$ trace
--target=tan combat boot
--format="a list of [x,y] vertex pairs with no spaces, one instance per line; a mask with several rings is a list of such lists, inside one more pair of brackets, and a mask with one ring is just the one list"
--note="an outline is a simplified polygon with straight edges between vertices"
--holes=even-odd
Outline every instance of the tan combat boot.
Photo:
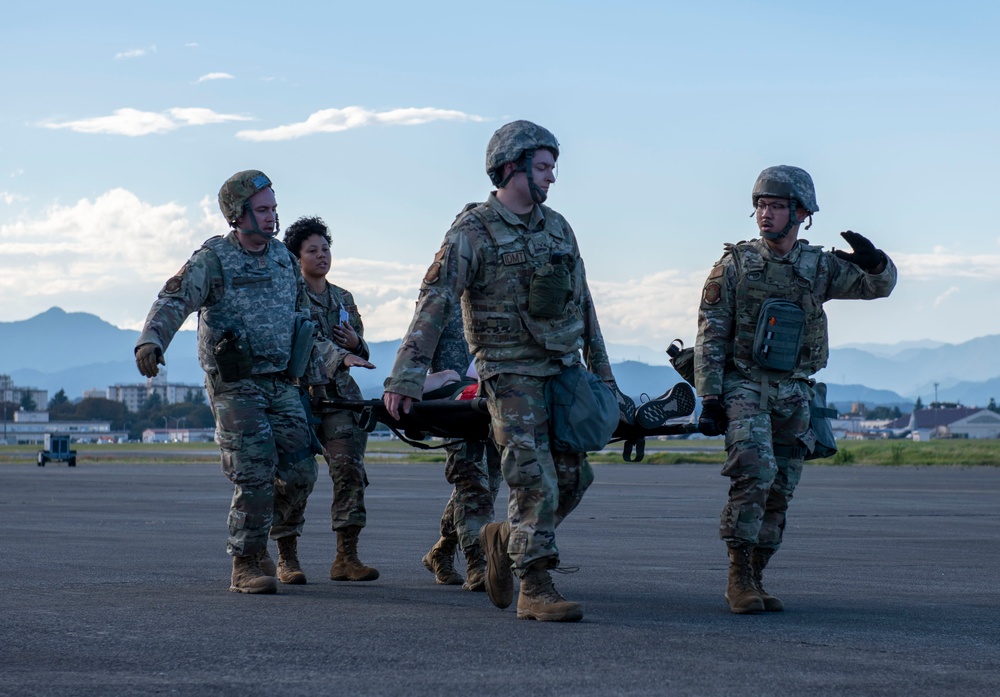
[[379,572],[374,568],[366,566],[360,561],[357,551],[358,538],[361,530],[361,526],[350,526],[337,531],[337,555],[331,567],[330,576],[331,580],[340,581],[368,581],[379,578]]
[[754,584],[750,558],[752,548],[748,545],[729,545],[728,549],[730,561],[728,583],[725,597],[733,614],[746,614],[764,611],[764,603]]
[[765,591],[762,585],[762,574],[771,556],[775,553],[775,549],[760,547],[754,547],[751,553],[751,566],[753,579],[757,590],[763,602],[765,611],[772,612],[778,612],[783,611],[783,604],[781,600],[771,595]]
[[574,622],[581,620],[583,616],[582,608],[579,603],[566,601],[555,588],[547,569],[545,560],[541,560],[530,567],[521,581],[517,607],[517,619],[532,619],[540,621]]
[[233,556],[230,592],[257,594],[273,594],[277,592],[277,582],[274,578],[263,573],[260,566],[259,555]]
[[481,547],[478,543],[464,551],[467,566],[466,581],[463,585],[463,588],[470,591],[485,592],[486,561]]
[[278,538],[277,543],[279,555],[279,559],[276,572],[278,580],[285,584],[300,585],[307,583],[306,577],[301,568],[297,555],[297,536]]
[[513,576],[511,568],[511,560],[507,552],[511,530],[509,522],[485,524],[481,529],[479,539],[481,548],[485,555],[486,564],[485,587],[488,597],[494,605],[502,609],[508,607],[513,601]]
[[435,577],[436,583],[442,585],[457,585],[462,584],[464,579],[456,571],[453,563],[457,545],[455,541],[442,536],[432,548],[422,557],[422,563]]
[[272,577],[276,576],[276,566],[274,560],[269,555],[267,548],[265,547],[264,551],[258,556],[261,569],[264,574]]

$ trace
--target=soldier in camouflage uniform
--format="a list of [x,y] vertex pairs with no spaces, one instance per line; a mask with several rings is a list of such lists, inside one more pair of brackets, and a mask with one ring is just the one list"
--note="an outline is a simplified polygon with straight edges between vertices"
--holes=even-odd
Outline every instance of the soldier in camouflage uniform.
[[415,314],[386,384],[385,405],[393,417],[421,397],[426,371],[455,305],[461,301],[465,333],[490,410],[493,439],[501,452],[501,470],[510,490],[509,522],[484,525],[479,538],[487,559],[486,590],[492,602],[503,609],[513,601],[513,571],[521,580],[517,609],[518,618],[573,622],[583,618],[580,604],[567,601],[553,587],[549,571],[559,565],[559,553],[555,543],[555,528],[577,506],[594,475],[584,453],[552,452],[544,391],[546,383],[565,368],[580,364],[582,354],[590,370],[612,385],[613,377],[574,233],[563,217],[543,204],[554,178],[559,145],[552,133],[528,121],[516,121],[499,128],[487,146],[486,170],[497,189],[486,202],[467,211],[452,225],[423,280]]
[[[317,327],[317,345],[329,382],[310,389],[313,402],[317,404],[330,396],[342,399],[363,399],[361,390],[349,372],[351,367],[373,369],[369,348],[363,337],[364,329],[358,308],[351,293],[327,281],[326,277],[331,261],[331,238],[325,223],[319,217],[302,217],[289,226],[284,237],[284,244],[299,260],[311,306],[311,316]],[[369,581],[379,578],[378,570],[363,564],[359,559],[357,549],[360,532],[366,525],[364,490],[368,483],[363,461],[369,434],[358,426],[358,415],[348,410],[322,411],[320,434],[324,454],[333,483],[333,500],[331,506],[332,530],[337,534],[337,553],[329,577],[336,581]]]
[[260,170],[237,172],[219,191],[219,206],[232,229],[228,235],[210,238],[165,285],[150,310],[136,348],[137,369],[146,377],[154,377],[165,363],[163,355],[182,323],[193,312],[198,311],[198,353],[216,422],[216,439],[221,449],[223,472],[235,486],[228,521],[228,553],[234,558],[230,591],[248,593],[274,593],[277,589],[274,564],[266,553],[268,535],[277,540],[280,555],[279,579],[286,583],[305,583],[296,555],[296,541],[303,528],[305,503],[318,476],[305,411],[293,379],[299,377],[308,384],[321,382],[319,356],[313,353],[303,376],[289,376],[297,318],[308,319],[308,303],[297,262],[281,242],[273,239],[278,227],[275,197],[270,181]]
[[[463,587],[472,591],[484,591],[486,563],[479,540],[479,533],[483,526],[494,521],[494,506],[502,478],[498,452],[492,441],[480,442],[467,441],[448,444],[445,449],[447,454],[445,472],[447,481],[454,485],[440,522],[440,539],[421,560],[425,567],[434,574],[437,584],[454,585],[463,583],[463,577],[455,571],[453,563],[456,548],[460,548],[466,559],[466,576]],[[431,372],[453,371],[457,376],[465,375],[472,360],[463,332],[461,308],[456,302],[431,361]],[[462,381],[439,389],[454,392],[462,386]]]
[[720,535],[729,548],[730,566],[726,598],[733,613],[783,610],[782,602],[762,589],[762,575],[767,562],[781,544],[788,505],[801,476],[804,458],[814,449],[815,437],[810,425],[811,376],[826,365],[828,354],[827,320],[822,304],[831,299],[872,299],[890,296],[898,275],[892,261],[863,236],[850,230],[841,234],[854,251],[827,251],[798,238],[799,226],[818,211],[812,179],[802,168],[778,165],[761,171],[751,194],[760,238],[728,246],[707,277],[700,305],[698,334],[694,357],[696,391],[704,400],[699,425],[705,435],[725,434],[727,458],[722,474],[731,478],[729,498],[721,516]]

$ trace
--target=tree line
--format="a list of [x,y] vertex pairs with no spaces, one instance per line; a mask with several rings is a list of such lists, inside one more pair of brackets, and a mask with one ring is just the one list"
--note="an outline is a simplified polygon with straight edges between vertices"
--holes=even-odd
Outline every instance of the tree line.
[[[112,431],[127,431],[131,440],[141,440],[142,432],[149,428],[215,428],[214,417],[204,398],[202,390],[188,390],[185,401],[173,404],[165,404],[159,394],[153,393],[143,403],[137,412],[132,411],[123,403],[100,397],[88,397],[74,402],[69,399],[62,388],[47,402],[50,421],[110,421]],[[20,404],[10,403],[3,404],[5,413],[9,415],[19,410],[36,411],[37,406],[27,394],[30,404],[25,404],[23,398]]]

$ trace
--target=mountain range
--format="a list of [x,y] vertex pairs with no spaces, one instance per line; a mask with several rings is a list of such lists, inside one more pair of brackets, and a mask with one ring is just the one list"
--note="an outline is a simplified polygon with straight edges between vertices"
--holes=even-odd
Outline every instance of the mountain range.
[[[1000,335],[989,335],[958,344],[949,344],[933,341],[891,344],[860,344],[832,349],[828,367],[816,376],[828,384],[828,399],[842,409],[853,401],[874,405],[897,405],[906,411],[918,396],[925,403],[940,401],[985,406],[992,397],[1000,397]],[[103,390],[109,385],[143,382],[132,357],[138,331],[121,329],[90,313],[69,313],[55,307],[27,320],[0,323],[0,374],[11,375],[15,385],[48,390],[50,397],[62,388],[72,400],[93,388]],[[617,381],[625,393],[638,397],[644,392],[653,398],[681,379],[666,362],[665,353],[648,347],[608,344]],[[204,376],[197,362],[196,332],[183,330],[176,335],[166,354],[168,380],[173,383],[202,384]],[[367,397],[380,395],[400,341],[371,342],[370,346],[376,371],[355,370],[353,374]]]

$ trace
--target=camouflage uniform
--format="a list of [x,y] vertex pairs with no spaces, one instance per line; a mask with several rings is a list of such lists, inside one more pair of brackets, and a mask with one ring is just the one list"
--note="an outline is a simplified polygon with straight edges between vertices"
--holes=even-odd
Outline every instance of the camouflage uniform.
[[[589,369],[604,380],[614,380],[574,234],[563,217],[545,205],[535,205],[526,223],[491,194],[487,202],[470,210],[451,227],[424,278],[414,316],[386,385],[386,390],[419,400],[421,396],[426,371],[456,303],[461,302],[466,338],[474,357],[491,416],[493,437],[501,453],[501,470],[510,490],[509,513],[511,536],[508,548],[516,574],[523,577],[532,561],[544,559],[550,568],[559,564],[554,529],[578,504],[594,476],[585,454],[552,453],[543,386],[566,366],[579,364],[581,349]],[[564,255],[570,266],[570,295],[558,317],[542,318],[529,314],[529,289],[533,273],[551,272],[554,255]]]
[[[810,424],[809,404],[812,394],[810,376],[826,365],[828,353],[827,319],[822,304],[831,299],[874,299],[888,296],[896,284],[897,270],[887,255],[884,271],[873,275],[821,248],[800,239],[785,257],[777,257],[762,238],[727,246],[726,252],[712,269],[704,287],[699,313],[699,328],[695,354],[695,384],[698,395],[720,395],[729,423],[724,440],[728,455],[722,474],[731,478],[730,496],[721,516],[720,537],[727,541],[776,550],[781,543],[788,504],[801,475],[804,457],[816,443]],[[755,364],[751,349],[763,301],[774,298],[790,299],[805,310],[805,328],[796,367],[788,372],[767,371]]]
[[[341,530],[351,526],[365,527],[366,521],[364,490],[368,483],[364,463],[364,456],[368,438],[367,432],[358,427],[358,415],[346,409],[323,414],[319,433],[334,489],[331,511],[332,531]],[[331,397],[346,399],[363,399],[361,390],[343,362],[346,355],[353,354],[366,360],[370,359],[370,350],[363,337],[364,329],[359,311],[351,293],[328,282],[326,293],[316,294],[307,289],[311,304],[311,317],[317,325],[319,338],[317,345],[327,375],[331,376],[326,388]],[[331,338],[331,328],[339,324],[345,318],[357,334],[361,343],[357,350],[349,351],[336,344]]]
[[[483,525],[494,520],[494,506],[502,477],[496,446],[491,442],[467,442],[448,444],[445,449],[447,454],[445,470],[446,480],[454,487],[443,513],[440,524],[441,537],[456,544],[464,551],[478,544],[479,531]],[[442,333],[430,365],[431,372],[452,370],[464,376],[472,360],[463,332],[462,314],[457,303]]]
[[[306,315],[309,307],[297,262],[280,241],[271,239],[263,255],[252,255],[240,247],[234,232],[207,240],[176,275],[168,280],[149,312],[136,347],[151,343],[164,352],[185,319],[193,312],[199,311],[198,352],[216,422],[216,439],[221,448],[223,472],[235,486],[229,517],[228,554],[242,558],[265,552],[269,530],[272,539],[301,535],[306,500],[316,482],[317,466],[309,447],[308,426],[297,388],[285,374],[291,351],[295,318]],[[253,359],[249,377],[230,382],[221,380],[213,349],[228,329],[247,340]],[[320,382],[319,364],[314,355],[303,381],[309,383]]]

